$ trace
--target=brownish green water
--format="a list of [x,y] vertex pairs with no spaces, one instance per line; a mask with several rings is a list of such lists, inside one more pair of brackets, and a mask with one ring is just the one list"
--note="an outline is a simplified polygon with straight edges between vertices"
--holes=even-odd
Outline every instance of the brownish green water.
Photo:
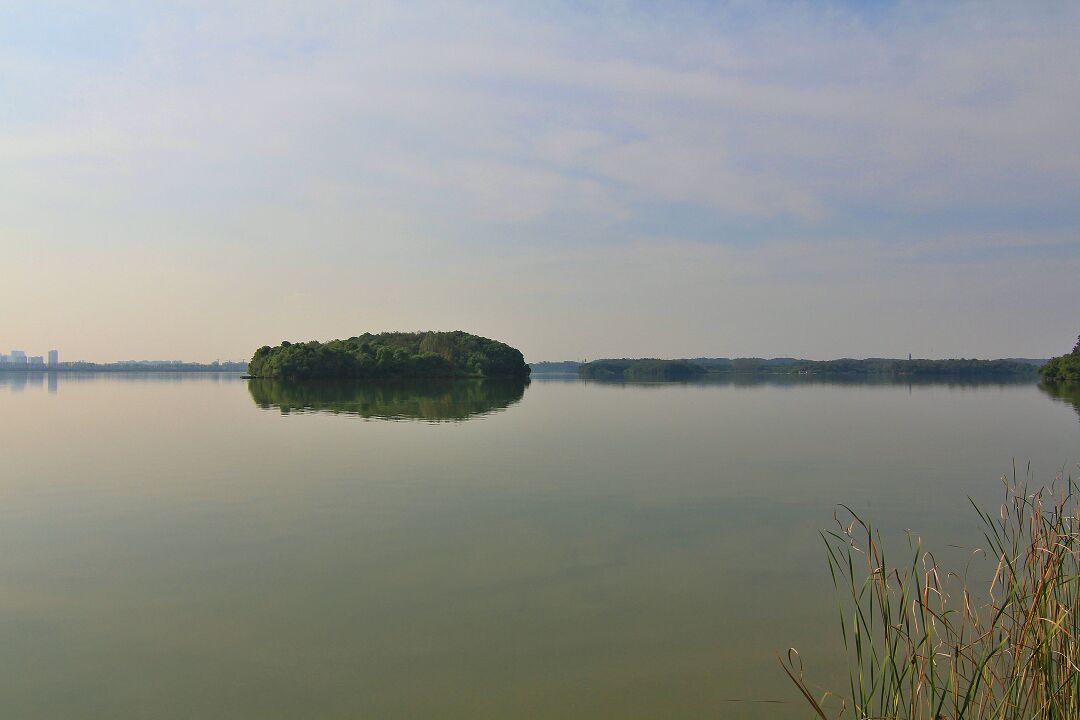
[[891,532],[914,528],[934,547],[975,542],[977,525],[965,496],[994,502],[1014,457],[1045,481],[1080,459],[1080,425],[1075,407],[1030,385],[774,384],[612,385],[537,378],[529,386],[435,383],[372,387],[251,387],[236,376],[0,375],[0,706],[3,718],[737,718],[808,717],[774,658],[792,644],[823,679],[838,672],[835,603],[818,534],[840,501],[864,511]]

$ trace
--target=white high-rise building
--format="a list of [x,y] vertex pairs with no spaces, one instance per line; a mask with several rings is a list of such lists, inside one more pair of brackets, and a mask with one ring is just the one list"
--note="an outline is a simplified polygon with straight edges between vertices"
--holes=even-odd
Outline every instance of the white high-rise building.
[[59,355],[58,350],[53,349],[48,352],[48,366],[51,368],[57,368],[59,364]]

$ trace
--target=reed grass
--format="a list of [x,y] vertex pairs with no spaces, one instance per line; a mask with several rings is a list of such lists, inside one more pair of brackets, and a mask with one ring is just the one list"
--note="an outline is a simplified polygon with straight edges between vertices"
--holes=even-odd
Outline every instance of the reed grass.
[[849,686],[846,692],[822,692],[808,683],[797,652],[790,650],[780,663],[818,718],[933,720],[940,718],[981,720],[1080,719],[1080,550],[1077,484],[1061,475],[1051,486],[1032,491],[1030,466],[1023,481],[1003,476],[1005,499],[993,515],[972,504],[983,524],[985,547],[971,554],[974,561],[958,574],[939,566],[934,554],[923,549],[921,538],[910,533],[904,564],[891,564],[877,529],[846,507],[837,515],[838,529],[821,533],[828,551],[828,564],[838,594],[843,643],[847,653]]

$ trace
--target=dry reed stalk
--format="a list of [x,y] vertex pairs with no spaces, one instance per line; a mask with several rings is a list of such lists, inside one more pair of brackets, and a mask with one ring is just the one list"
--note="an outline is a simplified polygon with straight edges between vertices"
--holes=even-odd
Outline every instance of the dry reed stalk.
[[815,693],[805,678],[797,653],[790,651],[780,664],[818,717],[912,720],[1026,720],[1031,719],[1080,720],[1080,546],[1076,486],[1071,477],[1059,476],[1053,485],[1030,493],[1030,466],[1024,483],[1004,476],[1005,497],[996,519],[971,502],[983,523],[986,547],[976,553],[993,561],[990,581],[970,586],[970,566],[959,574],[942,569],[933,554],[923,550],[920,538],[908,533],[910,561],[895,567],[888,563],[879,532],[846,505],[837,514],[837,530],[823,532],[832,580],[840,598],[841,637],[848,656],[849,694]]

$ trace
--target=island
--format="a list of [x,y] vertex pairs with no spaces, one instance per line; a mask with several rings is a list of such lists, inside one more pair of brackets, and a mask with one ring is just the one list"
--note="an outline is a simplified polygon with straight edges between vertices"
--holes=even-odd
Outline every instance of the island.
[[296,343],[285,341],[274,347],[264,346],[256,350],[248,365],[248,374],[254,378],[299,379],[336,378],[453,378],[457,377],[524,378],[531,372],[521,352],[505,343],[459,331],[429,332],[386,332],[375,334],[367,333],[346,339],[323,342],[315,341]]
[[1051,385],[1080,385],[1080,337],[1078,337],[1077,342],[1070,354],[1052,358],[1040,368],[1040,373],[1044,382]]

